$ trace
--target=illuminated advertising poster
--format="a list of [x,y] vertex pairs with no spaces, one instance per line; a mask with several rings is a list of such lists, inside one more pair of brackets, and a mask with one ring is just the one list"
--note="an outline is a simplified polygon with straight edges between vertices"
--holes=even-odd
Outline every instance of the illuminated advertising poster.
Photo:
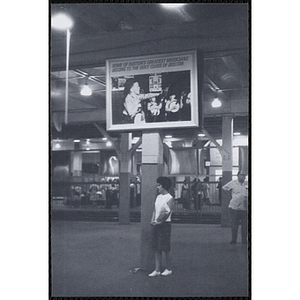
[[107,75],[107,88],[106,92],[107,104],[107,130],[123,130],[146,129],[162,128],[167,127],[195,127],[199,126],[199,111],[200,107],[198,93],[197,62],[196,50],[187,52],[175,53],[116,59],[110,59],[106,61]]

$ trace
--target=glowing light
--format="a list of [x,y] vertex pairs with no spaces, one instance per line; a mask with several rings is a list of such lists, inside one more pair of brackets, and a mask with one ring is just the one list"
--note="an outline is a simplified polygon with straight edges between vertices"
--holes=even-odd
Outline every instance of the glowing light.
[[165,138],[172,138],[172,135],[166,135]]
[[220,100],[216,97],[216,99],[215,97],[212,103],[212,107],[217,108],[222,106],[222,104]]
[[85,84],[83,88],[80,93],[82,96],[90,96],[92,95],[92,91],[89,86],[88,84]]
[[106,144],[107,148],[108,147],[112,146],[112,144],[109,140]]
[[161,5],[168,8],[174,8],[179,7],[185,5],[185,3],[162,3]]
[[80,139],[74,139],[73,142],[75,143],[79,143],[80,141]]
[[201,137],[205,137],[205,134],[203,133],[199,133],[198,136]]
[[58,142],[55,146],[56,149],[60,149],[61,147],[61,146]]
[[234,135],[237,136],[242,134],[239,132],[235,132]]
[[71,18],[68,16],[62,13],[61,13],[52,17],[51,22],[53,28],[60,30],[65,30],[69,29],[73,26],[73,22]]

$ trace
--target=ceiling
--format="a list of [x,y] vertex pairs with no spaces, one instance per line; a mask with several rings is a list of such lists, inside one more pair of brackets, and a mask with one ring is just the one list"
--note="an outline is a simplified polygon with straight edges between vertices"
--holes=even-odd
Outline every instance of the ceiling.
[[[52,125],[52,138],[93,138],[102,136],[93,123],[96,122],[105,128],[106,85],[105,59],[123,57],[199,49],[204,55],[204,78],[203,91],[204,127],[214,138],[220,138],[222,131],[222,115],[230,113],[234,114],[234,130],[247,134],[249,129],[249,9],[246,3],[230,4],[206,4],[202,3],[186,4],[180,8],[172,9],[164,7],[160,4],[138,3],[122,4],[86,3],[50,4],[51,17],[60,12],[68,14],[74,20],[74,25],[71,31],[70,53],[69,90],[69,123],[64,125],[63,120],[65,103],[66,55],[66,33],[50,29],[50,101],[51,113],[62,125],[61,131],[56,130]],[[211,102],[217,93],[224,106],[219,109],[212,109]],[[80,95],[80,91],[86,82],[91,87],[93,94],[88,97]],[[183,138],[189,133],[194,134],[195,130],[185,130],[172,131]],[[120,133],[111,133],[113,137]]]

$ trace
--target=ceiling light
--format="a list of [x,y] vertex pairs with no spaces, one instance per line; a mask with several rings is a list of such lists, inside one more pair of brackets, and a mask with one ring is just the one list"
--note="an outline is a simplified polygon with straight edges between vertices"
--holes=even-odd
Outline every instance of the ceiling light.
[[105,137],[103,138],[101,139],[105,141],[108,139]]
[[205,137],[205,134],[203,133],[199,133],[198,136],[201,137]]
[[70,29],[73,25],[73,23],[72,19],[68,16],[62,13],[61,13],[52,17],[51,21],[52,27],[59,30],[63,30]]
[[80,142],[80,139],[74,139],[73,142],[76,143]]
[[185,5],[185,3],[163,3],[160,5],[170,8],[174,8],[179,7]]
[[241,135],[241,133],[239,132],[234,132],[235,137],[236,136]]
[[110,147],[111,145],[112,147],[112,144],[109,140],[106,144],[106,146]]
[[58,149],[62,148],[61,147],[61,146],[58,142],[56,145],[55,143],[55,148]]
[[166,135],[165,138],[172,138],[172,135]]
[[212,107],[215,108],[221,107],[222,105],[221,101],[216,97],[215,97],[212,103]]
[[92,91],[89,86],[87,82],[88,78],[86,78],[86,82],[83,88],[80,93],[82,96],[90,96],[92,95]]

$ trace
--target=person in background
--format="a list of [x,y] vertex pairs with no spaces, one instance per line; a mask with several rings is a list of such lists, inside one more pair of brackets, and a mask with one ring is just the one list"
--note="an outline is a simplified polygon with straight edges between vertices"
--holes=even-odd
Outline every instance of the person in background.
[[212,205],[210,201],[210,187],[208,181],[209,183],[209,178],[207,177],[205,177],[203,181],[202,187],[203,191],[203,203],[204,203],[210,206]]
[[[168,191],[171,187],[172,184],[170,179],[166,177],[158,177],[157,180],[157,189],[159,194],[155,201],[155,205],[151,221],[153,232],[153,244],[155,251],[155,270],[148,277],[154,277],[162,275],[167,276],[172,274],[171,259],[171,247],[170,243],[171,233],[171,217],[174,204],[174,200]],[[166,268],[161,274],[162,259],[162,255],[163,251],[165,253],[166,263]]]
[[197,210],[201,210],[201,205],[203,197],[203,186],[201,181],[198,177],[198,179],[195,178],[193,181],[192,187],[191,187],[193,195],[194,201],[194,209]]
[[190,209],[190,202],[189,204],[190,199],[189,194],[190,194],[189,192],[189,188],[187,180],[184,180],[182,187],[181,194],[181,202],[184,209]]
[[232,237],[230,244],[236,244],[237,240],[237,236],[239,223],[241,223],[241,231],[242,243],[247,244],[247,224],[248,194],[248,187],[245,181],[246,176],[245,172],[239,171],[237,175],[239,179],[233,180],[229,182],[222,187],[224,191],[230,194],[231,198],[229,205],[230,213],[231,217]]
[[179,119],[179,113],[180,105],[176,95],[172,93],[166,101],[165,105],[166,117],[167,121],[178,121]]
[[191,120],[191,94],[190,92],[188,93],[184,91],[181,93],[180,100],[180,119],[183,121],[187,121]]
[[131,78],[126,81],[124,91],[124,98],[125,96],[123,115],[123,122],[132,123],[145,123],[145,114],[143,110],[142,111],[142,106],[141,101],[147,99],[158,96],[160,94],[158,93],[154,93],[140,94],[140,87],[138,81],[133,78]]
[[156,100],[156,97],[152,97],[148,103],[147,104],[147,113],[146,122],[155,122],[157,117],[160,115],[160,111],[162,107],[162,102],[161,102],[158,104]]

